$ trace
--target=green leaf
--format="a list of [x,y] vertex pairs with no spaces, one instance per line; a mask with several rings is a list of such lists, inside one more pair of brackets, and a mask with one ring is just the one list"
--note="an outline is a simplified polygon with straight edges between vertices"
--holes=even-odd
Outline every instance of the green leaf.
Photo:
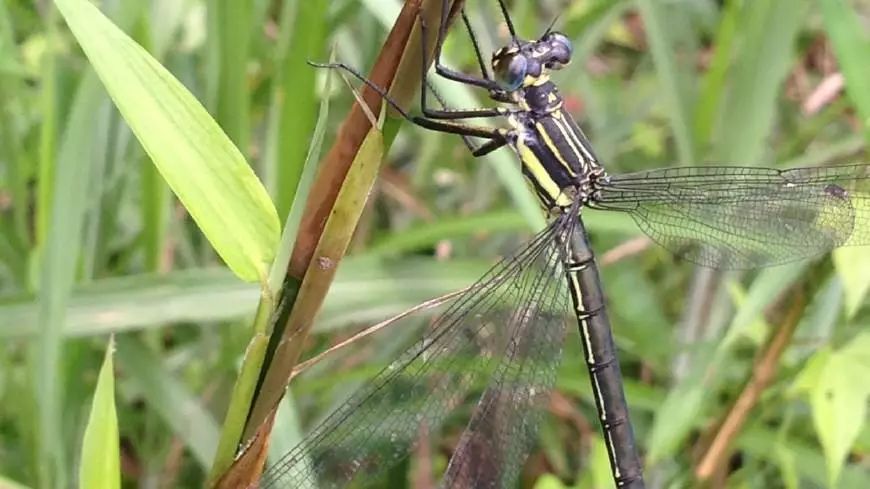
[[732,63],[734,40],[740,25],[739,19],[743,0],[732,0],[725,3],[722,15],[713,44],[715,47],[709,68],[702,76],[700,84],[699,94],[695,108],[695,135],[697,143],[707,145],[715,122],[717,113],[721,110],[722,99],[725,95],[725,87],[728,70]]
[[822,16],[828,35],[833,45],[839,66],[844,76],[846,84],[846,91],[855,104],[862,119],[868,141],[870,141],[870,66],[867,62],[867,54],[870,49],[870,36],[868,36],[866,27],[862,25],[862,21],[850,8],[847,1],[839,0],[821,0]]
[[[675,139],[679,164],[688,165],[696,162],[693,137],[689,121],[690,111],[694,98],[691,91],[686,85],[686,69],[678,64],[676,57],[679,51],[676,34],[679,30],[669,23],[675,21],[674,16],[681,16],[681,6],[667,7],[666,3],[650,0],[638,0],[638,6],[643,17],[652,54],[663,89],[663,97],[667,100],[668,110]],[[689,59],[694,57],[688,54]]]
[[308,60],[323,60],[325,42],[328,34],[328,13],[331,2],[312,1],[283,2],[279,55],[276,63],[280,68],[278,81],[275,85],[273,98],[277,117],[272,140],[274,147],[274,163],[278,185],[275,193],[280,216],[285,219],[293,205],[300,201],[296,196],[298,185],[301,181],[311,144],[311,136],[318,118],[318,104],[316,86],[318,70],[306,65]]
[[91,409],[82,442],[82,456],[79,471],[79,487],[93,489],[120,488],[120,463],[118,422],[115,403],[113,360],[114,340],[110,339],[100,371]]
[[546,474],[542,476],[535,482],[534,489],[568,489],[567,487],[560,479],[553,475],[549,474]]
[[134,133],[161,173],[221,257],[240,279],[250,281],[265,280],[278,241],[279,225],[277,214],[265,190],[238,150],[201,105],[184,86],[143,49],[119,29],[92,4],[84,0],[56,0],[57,5],[110,95]]
[[4,477],[0,474],[0,488],[5,489],[30,489],[30,487],[16,482],[10,479]]
[[739,308],[732,321],[725,336],[720,344],[720,351],[724,351],[732,347],[737,340],[744,337],[756,336],[757,341],[762,339],[753,334],[753,330],[759,331],[759,320],[763,319],[763,311],[782,294],[799,281],[808,265],[807,261],[802,261],[766,269],[759,273],[751,285],[744,298],[737,301]]
[[844,348],[831,354],[823,368],[818,372],[817,381],[810,393],[814,424],[824,450],[828,471],[828,481],[830,488],[835,486],[848,454],[860,431],[867,414],[867,402],[870,397],[870,341],[870,333],[864,333],[856,338]]
[[861,306],[870,289],[870,255],[865,248],[857,247],[845,247],[834,250],[833,257],[838,274],[842,278],[845,289],[846,305],[846,312],[848,317],[853,317]]
[[786,489],[799,489],[799,478],[796,466],[796,458],[794,453],[788,444],[778,442],[775,446],[775,457],[781,479],[783,484]]
[[56,477],[58,486],[67,486],[71,470],[66,467],[68,458],[65,445],[57,442],[56,436],[65,424],[63,400],[64,383],[63,356],[64,349],[63,336],[66,309],[75,280],[84,224],[87,216],[88,192],[80,190],[88,188],[88,182],[93,174],[93,162],[97,160],[98,149],[94,143],[94,123],[102,119],[110,105],[101,93],[96,77],[91,74],[84,77],[77,91],[58,155],[57,171],[51,180],[55,186],[49,212],[45,212],[49,224],[45,244],[41,251],[41,269],[39,273],[38,310],[36,320],[26,323],[39,334],[34,353],[32,372],[35,382],[40,427],[39,454],[40,485],[52,485],[49,480]]
[[714,139],[717,144],[715,156],[720,161],[741,165],[757,165],[768,145],[768,139],[776,114],[778,95],[782,84],[791,69],[795,41],[801,24],[810,4],[809,0],[772,0],[764,2],[750,1],[745,2],[738,21],[739,29],[729,75],[730,80],[727,95],[722,106],[722,116]]
[[217,52],[214,57],[217,63],[217,87],[215,101],[215,117],[235,145],[243,151],[247,151],[250,131],[250,112],[247,65],[250,51],[253,9],[253,0],[219,0],[210,2],[208,10],[210,25],[214,33],[209,38]]
[[810,394],[819,382],[825,368],[830,360],[832,353],[829,348],[823,348],[810,357],[791,386],[790,390],[792,395],[805,394]]
[[612,482],[612,475],[609,456],[604,439],[596,435],[592,441],[591,453],[590,454],[589,473],[593,483],[591,487],[608,487]]
[[657,461],[671,457],[692,428],[703,406],[705,389],[704,385],[699,382],[695,383],[688,381],[670,391],[668,396],[657,411],[648,444],[648,463],[653,464]]

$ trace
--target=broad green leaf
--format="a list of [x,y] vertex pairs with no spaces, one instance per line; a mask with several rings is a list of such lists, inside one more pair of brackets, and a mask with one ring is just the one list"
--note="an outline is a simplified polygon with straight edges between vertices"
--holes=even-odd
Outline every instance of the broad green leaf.
[[825,347],[816,352],[806,363],[791,386],[790,391],[791,395],[808,394],[812,392],[816,385],[818,385],[832,354],[831,350]]
[[829,487],[835,487],[848,454],[861,429],[867,414],[867,403],[870,395],[870,339],[870,332],[857,337],[845,347],[832,353],[819,373],[816,384],[809,395],[813,410],[813,420],[824,451],[827,464]]
[[184,86],[143,49],[113,24],[91,3],[85,0],[56,0],[57,5],[113,100],[143,147],[217,252],[237,276],[248,281],[265,280],[278,241],[279,223],[276,212],[267,193],[239,151],[201,105]]
[[853,317],[863,303],[865,298],[870,290],[870,254],[866,248],[860,247],[843,247],[834,251],[833,258],[839,275],[843,280],[846,303],[846,313],[848,317]]
[[118,422],[115,404],[114,374],[113,365],[114,339],[110,339],[99,375],[89,418],[86,426],[82,444],[81,461],[79,469],[79,487],[91,489],[108,489],[120,487],[120,463]]

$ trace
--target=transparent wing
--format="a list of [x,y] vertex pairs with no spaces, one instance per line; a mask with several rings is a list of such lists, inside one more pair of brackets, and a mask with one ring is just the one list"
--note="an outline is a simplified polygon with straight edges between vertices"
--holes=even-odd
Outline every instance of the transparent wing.
[[[262,476],[259,487],[297,487],[340,488],[354,482],[354,487],[364,487],[378,480],[384,471],[406,457],[422,433],[435,433],[456,408],[477,397],[481,398],[466,435],[462,437],[445,481],[447,487],[490,487],[477,485],[457,486],[468,478],[469,463],[477,456],[487,458],[495,471],[509,462],[514,478],[528,448],[537,416],[535,408],[549,393],[560,357],[566,307],[558,258],[554,248],[555,238],[576,220],[565,217],[558,219],[512,257],[502,260],[432,323],[421,339],[361,388]],[[479,391],[491,377],[491,384],[482,398]],[[485,429],[498,438],[483,440]],[[497,446],[498,454],[480,452]],[[516,406],[503,405],[515,401]]]
[[870,245],[870,165],[851,165],[783,170],[760,168],[725,167],[695,167],[664,169],[614,176],[598,182],[589,207],[628,212],[643,231],[655,241],[676,254],[701,265],[718,268],[739,269],[773,265],[815,256],[842,245]]
[[[525,460],[536,439],[537,430],[554,382],[563,344],[567,294],[559,267],[561,260],[557,248],[551,245],[538,263],[544,264],[517,285],[527,289],[519,294],[526,297],[512,312],[509,321],[512,330],[505,353],[501,358],[495,372],[453,454],[440,487],[454,489],[495,489],[513,487]],[[555,242],[565,242],[564,235]],[[567,225],[562,232],[566,232],[571,228]]]

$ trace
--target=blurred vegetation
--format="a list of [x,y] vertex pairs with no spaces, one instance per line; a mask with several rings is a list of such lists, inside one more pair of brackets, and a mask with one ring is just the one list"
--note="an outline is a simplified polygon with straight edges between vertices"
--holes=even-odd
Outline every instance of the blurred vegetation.
[[[121,467],[125,487],[197,487],[203,484],[218,443],[220,425],[247,341],[259,291],[231,275],[161,178],[94,75],[81,49],[51,2],[0,1],[0,487],[73,487],[86,445],[98,446],[87,421],[112,395],[101,372],[110,332],[116,332],[115,382]],[[585,216],[599,254],[608,262],[603,272],[637,433],[648,462],[647,477],[655,487],[690,487],[721,426],[780,332],[795,330],[773,362],[772,376],[751,406],[708,482],[714,487],[870,487],[869,329],[870,252],[859,248],[841,250],[821,260],[743,274],[699,270],[640,240],[640,231],[625,217],[589,213]],[[575,41],[575,63],[555,78],[608,170],[615,173],[658,167],[714,162],[780,167],[866,161],[870,133],[870,2],[863,0],[544,0],[512,3],[513,18],[523,36],[538,36],[558,14],[557,27]],[[291,207],[323,96],[330,98],[326,145],[354,99],[351,89],[339,83],[324,90],[324,74],[305,65],[305,59],[327,59],[333,45],[337,58],[364,69],[371,65],[400,6],[397,0],[286,1],[248,0],[104,0],[99,8],[157,59],[199,99],[242,152],[271,194],[282,221]],[[469,285],[498,257],[520,245],[544,222],[508,150],[474,161],[460,139],[407,126],[397,136],[307,346],[312,355],[359,329],[435,296]],[[612,487],[576,333],[572,332],[540,442],[524,470],[523,487]],[[273,433],[272,450],[278,455],[296,443],[301,433],[415,336],[412,328],[377,335],[325,360],[294,381]],[[485,52],[499,46],[505,35],[494,0],[468,0],[468,10]],[[466,36],[455,28],[444,51],[451,65],[471,71],[476,65]],[[485,95],[436,79],[438,90],[457,108],[483,105]],[[434,477],[417,458],[393,479],[395,487],[422,487]],[[433,449],[433,471],[444,467],[450,446]]]

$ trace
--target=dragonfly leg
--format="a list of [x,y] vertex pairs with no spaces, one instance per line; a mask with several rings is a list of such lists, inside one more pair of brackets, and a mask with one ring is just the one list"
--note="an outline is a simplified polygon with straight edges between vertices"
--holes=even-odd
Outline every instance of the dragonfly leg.
[[[466,109],[448,109],[440,96],[436,96],[445,108],[440,109],[433,109],[428,106],[427,96],[431,88],[427,80],[429,64],[428,54],[426,46],[427,32],[428,28],[423,18],[420,16],[421,42],[421,87],[420,91],[421,101],[421,110],[425,116],[431,119],[452,120],[475,118],[486,118],[503,116],[510,113],[509,109],[502,107]],[[441,70],[445,69],[441,63],[441,50],[446,32],[446,13],[444,9],[448,8],[445,0],[442,6],[442,19],[436,43],[436,73],[448,79],[471,85],[482,86],[476,81],[481,79],[455,72],[448,76]],[[496,85],[490,80],[484,80],[493,86],[493,88],[487,87],[492,91]]]
[[308,61],[309,65],[319,68],[339,69],[353,76],[371,88],[377,93],[404,118],[415,125],[436,131],[454,134],[481,138],[491,140],[499,140],[504,138],[501,131],[487,127],[432,119],[425,117],[413,116],[405,110],[381,87],[374,83],[353,67],[341,62],[331,63],[319,63]]
[[490,153],[506,145],[508,141],[506,138],[499,140],[491,140],[479,146],[475,147],[468,146],[471,151],[474,157],[480,157]]
[[435,68],[438,75],[450,80],[483,88],[492,91],[499,89],[498,85],[489,77],[477,40],[476,36],[473,31],[463,8],[461,12],[462,17],[471,38],[482,73],[483,77],[477,77],[456,71],[448,67],[442,63],[442,51],[443,43],[446,37],[448,18],[450,6],[448,0],[442,0],[441,19],[438,35],[436,40],[435,59]]

